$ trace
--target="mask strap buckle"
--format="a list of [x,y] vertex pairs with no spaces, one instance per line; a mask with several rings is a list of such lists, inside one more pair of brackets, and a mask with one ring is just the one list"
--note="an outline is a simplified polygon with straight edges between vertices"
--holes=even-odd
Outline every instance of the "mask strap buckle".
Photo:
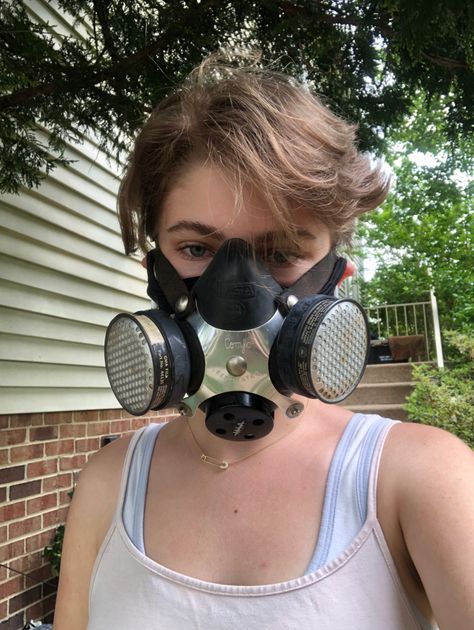
[[287,299],[290,295],[294,295],[299,299],[312,296],[319,294],[329,295],[333,295],[337,286],[343,275],[347,265],[347,259],[338,256],[334,251],[330,251],[325,257],[306,272],[290,287],[289,287],[278,296],[278,301],[283,305],[287,305]]
[[158,247],[148,252],[146,259],[146,264],[148,279],[148,285],[147,292],[150,298],[158,305],[160,309],[164,310],[170,314],[175,313],[178,319],[185,319],[194,309],[194,302],[191,298],[189,289],[171,264]]

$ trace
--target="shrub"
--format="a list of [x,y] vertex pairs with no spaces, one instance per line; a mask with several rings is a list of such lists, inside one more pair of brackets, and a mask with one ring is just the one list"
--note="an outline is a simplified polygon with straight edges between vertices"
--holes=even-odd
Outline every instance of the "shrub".
[[436,426],[451,432],[466,442],[470,447],[474,449],[474,334],[470,332],[461,333],[452,331],[447,331],[444,336],[448,343],[447,354],[447,367],[441,370],[426,364],[413,366],[413,378],[416,384],[414,390],[407,399],[405,407],[410,421]]
[[[57,527],[54,538],[52,543],[44,548],[42,554],[44,558],[48,559],[51,565],[53,576],[59,576],[62,550],[65,527],[63,524]],[[74,491],[74,489],[67,493],[69,498],[72,498]]]
[[63,541],[64,536],[64,532],[65,526],[61,524],[56,530],[55,536],[53,541],[51,545],[46,546],[43,551],[43,557],[47,558],[52,566],[52,572],[55,577],[59,576]]

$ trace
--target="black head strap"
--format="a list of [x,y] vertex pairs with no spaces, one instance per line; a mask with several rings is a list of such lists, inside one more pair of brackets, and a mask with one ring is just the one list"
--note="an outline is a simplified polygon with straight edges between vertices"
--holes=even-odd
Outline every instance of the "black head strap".
[[193,300],[191,300],[190,292],[185,282],[178,274],[173,266],[158,247],[148,252],[147,257],[147,265],[148,285],[147,292],[149,296],[158,306],[162,310],[170,314],[176,312],[176,306],[177,300],[184,297],[188,299],[187,308],[175,314],[179,317],[186,317],[193,308]]
[[319,294],[329,295],[333,295],[338,284],[344,273],[347,263],[346,259],[337,256],[335,252],[331,250],[322,260],[317,263],[300,277],[292,286],[287,288],[279,297],[279,301],[286,302],[286,298],[290,295],[294,295],[299,299]]

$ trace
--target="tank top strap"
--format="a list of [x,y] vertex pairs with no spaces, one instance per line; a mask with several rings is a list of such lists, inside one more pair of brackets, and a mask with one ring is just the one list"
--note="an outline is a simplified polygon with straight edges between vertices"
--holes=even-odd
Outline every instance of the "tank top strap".
[[376,435],[370,436],[373,443],[372,463],[368,472],[368,480],[366,484],[367,492],[367,520],[376,520],[377,516],[377,484],[381,458],[384,445],[390,430],[396,424],[400,424],[400,420],[392,420],[385,418],[381,418],[384,422],[379,424],[379,429]]
[[117,509],[116,518],[122,518],[127,534],[140,551],[144,553],[143,520],[150,465],[157,436],[160,430],[166,423],[152,423],[136,431],[131,440],[127,452],[123,469],[121,489]]
[[373,414],[368,415],[356,413],[348,423],[335,450],[328,473],[322,511],[320,529],[315,551],[306,573],[315,571],[334,559],[352,543],[368,518],[375,515],[375,505],[370,489],[371,485],[376,484],[378,463],[386,434],[395,421]]

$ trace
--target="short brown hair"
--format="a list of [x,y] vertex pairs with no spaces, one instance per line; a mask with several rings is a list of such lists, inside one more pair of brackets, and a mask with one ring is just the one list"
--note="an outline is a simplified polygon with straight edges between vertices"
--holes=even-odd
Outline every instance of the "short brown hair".
[[219,168],[235,186],[237,196],[241,195],[242,185],[251,184],[261,193],[284,232],[294,237],[292,210],[303,207],[329,228],[334,246],[350,244],[356,217],[380,204],[386,196],[389,186],[389,177],[380,164],[372,162],[369,156],[359,153],[355,144],[356,126],[348,123],[332,113],[307,87],[287,75],[259,66],[255,59],[238,66],[227,61],[224,53],[215,53],[208,57],[188,76],[186,80],[155,108],[138,136],[119,192],[118,207],[123,239],[126,253],[148,248],[148,239],[154,239],[157,215],[168,192],[186,167],[197,162]]

